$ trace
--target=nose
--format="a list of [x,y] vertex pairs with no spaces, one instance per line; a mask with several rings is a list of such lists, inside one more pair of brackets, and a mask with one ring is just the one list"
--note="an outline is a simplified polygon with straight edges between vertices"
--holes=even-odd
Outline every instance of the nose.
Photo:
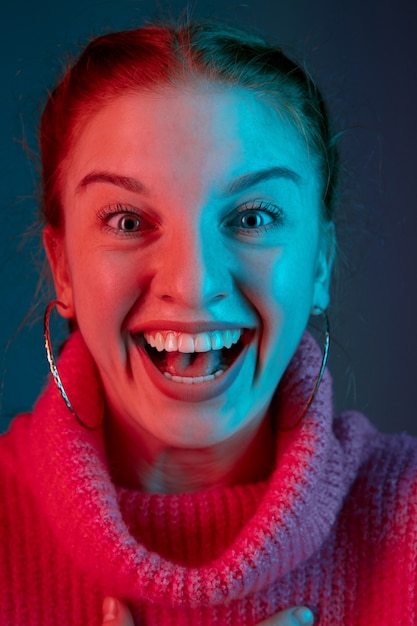
[[215,232],[209,233],[200,231],[196,228],[185,226],[170,236],[160,250],[158,269],[153,278],[153,291],[155,296],[161,300],[195,310],[207,308],[230,295],[233,284],[233,279],[229,268],[227,248],[221,240],[220,234]]

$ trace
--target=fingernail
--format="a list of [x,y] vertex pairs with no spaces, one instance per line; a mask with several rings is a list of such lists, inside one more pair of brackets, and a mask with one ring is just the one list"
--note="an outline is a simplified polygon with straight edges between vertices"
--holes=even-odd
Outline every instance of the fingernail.
[[293,612],[293,616],[298,620],[301,626],[312,626],[314,623],[314,616],[312,612],[309,608],[305,607],[299,607]]
[[117,617],[118,609],[118,603],[114,598],[110,597],[106,597],[103,602],[103,623],[109,622],[113,620]]

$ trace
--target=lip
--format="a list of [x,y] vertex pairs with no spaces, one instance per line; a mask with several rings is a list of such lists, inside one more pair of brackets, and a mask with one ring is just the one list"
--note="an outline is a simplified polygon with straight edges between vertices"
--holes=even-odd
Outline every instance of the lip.
[[[254,333],[245,329],[245,339],[243,347],[240,353],[228,369],[220,376],[213,380],[197,383],[188,384],[172,381],[165,376],[154,366],[147,353],[143,344],[143,340],[134,342],[138,351],[146,373],[151,381],[160,392],[171,399],[187,402],[200,402],[210,400],[222,394],[233,384],[241,370]],[[185,331],[185,325],[177,324],[178,328],[169,327],[170,330],[179,330],[180,325],[183,332],[203,332],[208,330],[207,324],[202,331],[195,331],[195,324],[192,331]],[[210,330],[220,330],[236,328],[236,325],[228,325],[221,328],[211,325]],[[165,329],[165,321],[164,325],[152,326],[152,329]],[[145,330],[151,330],[150,326]]]
[[227,330],[242,329],[247,330],[248,328],[247,324],[237,322],[235,323],[231,323],[211,321],[197,321],[191,322],[187,321],[159,320],[153,320],[152,322],[144,323],[139,326],[130,332],[133,336],[148,331],[173,331],[194,334],[205,332],[212,332],[218,330]]

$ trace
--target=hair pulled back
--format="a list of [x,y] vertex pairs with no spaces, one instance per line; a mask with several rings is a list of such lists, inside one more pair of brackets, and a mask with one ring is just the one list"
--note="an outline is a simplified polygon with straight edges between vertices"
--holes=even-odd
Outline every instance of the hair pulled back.
[[63,216],[60,195],[66,160],[84,122],[99,109],[123,94],[157,90],[169,86],[182,86],[197,79],[250,89],[294,122],[306,139],[309,147],[317,157],[322,181],[322,220],[332,220],[339,167],[338,150],[331,132],[327,110],[320,92],[308,73],[284,54],[280,48],[268,44],[261,38],[222,24],[210,22],[197,22],[175,28],[169,25],[151,25],[132,30],[108,34],[92,40],[49,97],[41,120],[40,137],[43,191],[42,219],[58,230],[63,224]]

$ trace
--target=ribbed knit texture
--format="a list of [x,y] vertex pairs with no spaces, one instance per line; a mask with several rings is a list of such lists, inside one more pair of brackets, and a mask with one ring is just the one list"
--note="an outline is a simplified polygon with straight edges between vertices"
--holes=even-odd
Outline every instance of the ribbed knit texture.
[[[113,594],[130,602],[137,626],[202,626],[225,625],[252,626],[281,609],[300,604],[311,606],[321,626],[417,625],[416,586],[417,516],[416,480],[417,444],[411,437],[381,435],[361,416],[350,412],[333,421],[330,376],[326,373],[316,399],[301,425],[291,432],[278,430],[296,420],[312,389],[322,358],[313,340],[306,333],[286,373],[276,400],[277,462],[274,472],[266,482],[178,495],[147,494],[113,485],[109,472],[101,429],[89,432],[79,426],[65,406],[52,380],[31,414],[16,418],[9,433],[0,438],[0,626],[98,626],[101,622],[101,605],[104,595]],[[94,365],[80,334],[75,333],[68,342],[58,365],[66,390],[81,418],[91,424],[100,424],[103,406]]]

